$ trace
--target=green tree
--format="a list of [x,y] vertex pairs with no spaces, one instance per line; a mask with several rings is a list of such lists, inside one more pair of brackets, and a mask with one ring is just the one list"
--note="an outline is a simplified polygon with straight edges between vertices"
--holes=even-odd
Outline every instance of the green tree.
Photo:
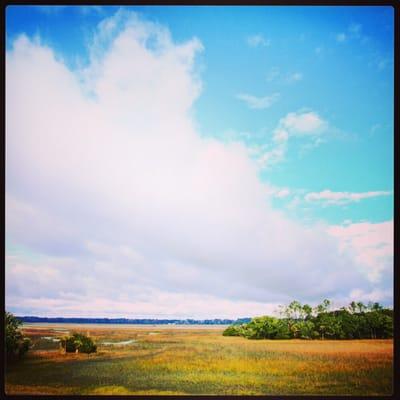
[[319,335],[315,331],[315,326],[313,322],[309,320],[303,320],[305,321],[300,321],[297,323],[298,331],[298,337],[304,339],[310,339],[314,338]]
[[280,318],[266,316],[253,318],[248,324],[228,327],[223,334],[227,336],[241,336],[251,339],[288,339],[292,338],[311,339],[319,338],[324,339],[362,339],[367,338],[376,339],[393,337],[393,310],[384,308],[378,303],[369,303],[367,307],[361,302],[351,302],[349,306],[336,310],[329,311],[330,301],[326,299],[313,310],[308,304],[302,305],[297,301],[293,301],[287,306],[280,306]]
[[279,318],[268,316],[253,318],[251,322],[246,325],[243,331],[244,332],[243,336],[250,339],[289,339],[291,336],[287,321],[288,320],[277,319]]
[[288,317],[294,320],[301,318],[303,309],[301,303],[295,300],[291,302],[287,308],[288,312]]
[[363,313],[367,308],[362,302],[357,302],[357,304],[356,302],[359,313]]
[[349,309],[352,314],[354,314],[355,313],[357,309],[357,305],[355,301],[352,301],[349,306]]
[[305,316],[305,319],[310,319],[312,316],[312,311],[313,311],[311,306],[307,304],[304,304],[302,308],[304,316]]
[[324,299],[322,303],[317,306],[316,306],[314,310],[315,314],[325,313],[327,312],[329,308],[331,303],[328,299]]
[[22,357],[29,349],[31,343],[30,339],[26,337],[21,333],[20,329],[21,321],[16,318],[12,313],[5,312],[5,343],[6,359],[11,360]]

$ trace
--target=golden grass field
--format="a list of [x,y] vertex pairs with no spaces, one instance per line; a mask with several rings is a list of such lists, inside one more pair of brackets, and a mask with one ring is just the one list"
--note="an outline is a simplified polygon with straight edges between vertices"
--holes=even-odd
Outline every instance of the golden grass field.
[[[319,395],[388,395],[392,394],[393,356],[393,340],[314,341],[292,340],[250,340],[239,337],[222,337],[224,327],[190,326],[179,327],[163,326],[103,325],[33,324],[23,326],[24,333],[32,339],[33,347],[24,359],[6,368],[6,394],[160,394],[264,395],[312,394]],[[68,332],[75,331],[90,335],[98,345],[98,352],[94,354],[62,354],[55,340]]]

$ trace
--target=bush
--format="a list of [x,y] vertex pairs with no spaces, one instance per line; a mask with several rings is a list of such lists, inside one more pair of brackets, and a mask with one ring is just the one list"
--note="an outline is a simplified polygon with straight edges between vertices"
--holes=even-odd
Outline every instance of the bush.
[[10,361],[11,360],[22,357],[25,353],[29,350],[31,343],[30,339],[24,336],[19,329],[21,322],[12,314],[6,311],[5,316],[5,343],[6,359]]
[[64,350],[68,353],[74,352],[85,353],[90,354],[88,353],[93,353],[97,351],[97,347],[94,343],[91,338],[82,334],[78,333],[73,333],[72,336],[66,337],[61,340],[61,344]]
[[75,343],[75,338],[71,336],[72,337],[67,337],[61,340],[61,344],[65,350],[65,351],[69,353],[76,352],[77,348],[76,344]]
[[223,332],[223,336],[240,336],[240,333],[239,326],[234,325],[227,327]]

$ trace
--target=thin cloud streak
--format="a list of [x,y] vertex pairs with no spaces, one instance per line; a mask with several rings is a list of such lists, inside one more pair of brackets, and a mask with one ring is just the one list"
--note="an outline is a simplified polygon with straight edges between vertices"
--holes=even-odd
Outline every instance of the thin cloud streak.
[[362,201],[360,200],[371,198],[383,196],[388,196],[393,193],[390,191],[378,191],[362,192],[358,193],[354,192],[336,192],[328,190],[326,190],[319,192],[314,192],[308,193],[305,197],[306,202],[321,202],[328,205],[339,205],[352,203]]
[[257,97],[252,95],[246,94],[240,94],[236,95],[236,98],[243,101],[250,109],[266,109],[270,107],[279,99],[280,95],[279,93],[275,93],[273,94],[268,96],[262,97]]
[[270,40],[265,38],[263,35],[259,34],[255,35],[247,37],[247,44],[251,47],[264,47],[269,46],[271,41]]

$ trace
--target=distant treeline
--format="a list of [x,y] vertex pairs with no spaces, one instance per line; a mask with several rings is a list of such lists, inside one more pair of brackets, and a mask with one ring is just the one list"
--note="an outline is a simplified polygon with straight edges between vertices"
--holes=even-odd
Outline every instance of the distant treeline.
[[321,304],[314,308],[307,304],[303,305],[295,300],[287,306],[281,306],[280,318],[269,316],[256,317],[247,323],[236,323],[229,327],[223,332],[223,336],[241,336],[251,339],[290,339],[294,338],[305,339],[380,339],[393,337],[393,309],[384,308],[378,303],[370,303],[366,305],[361,302],[351,302],[348,307],[343,307],[337,310],[329,310],[330,300],[324,300]]
[[137,319],[115,318],[75,318],[53,317],[18,316],[17,318],[21,321],[27,323],[62,323],[105,324],[159,324],[192,325],[196,324],[207,325],[217,325],[240,324],[250,322],[252,318],[243,318],[235,320],[227,319],[209,319],[203,320],[187,319],[183,320],[177,319]]

